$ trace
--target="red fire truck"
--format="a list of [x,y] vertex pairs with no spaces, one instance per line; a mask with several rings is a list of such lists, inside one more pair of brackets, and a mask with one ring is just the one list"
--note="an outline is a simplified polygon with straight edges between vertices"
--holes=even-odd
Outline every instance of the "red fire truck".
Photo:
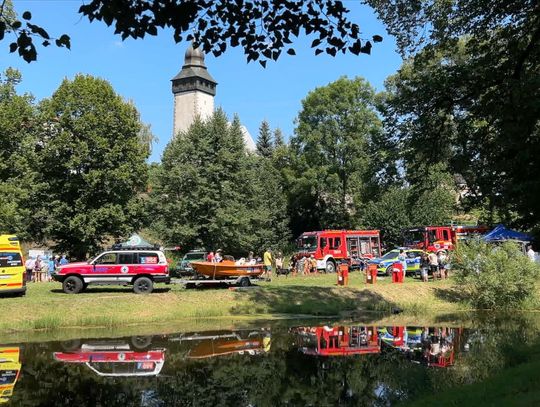
[[453,250],[458,242],[472,236],[487,233],[490,229],[486,226],[427,226],[410,228],[403,231],[403,246],[405,247],[425,250],[435,252],[448,251]]
[[348,260],[353,267],[358,265],[360,261],[380,256],[381,252],[380,241],[380,230],[325,230],[323,231],[305,232],[298,238],[297,242],[299,251],[297,258],[310,257],[312,254],[317,261],[317,269],[326,269],[327,272],[336,272],[338,260]]

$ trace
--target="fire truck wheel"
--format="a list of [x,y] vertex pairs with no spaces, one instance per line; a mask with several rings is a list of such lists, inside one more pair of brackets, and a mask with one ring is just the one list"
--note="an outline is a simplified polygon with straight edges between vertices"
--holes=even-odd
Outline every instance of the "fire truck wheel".
[[336,265],[334,261],[329,260],[329,261],[326,262],[326,272],[329,273],[335,273],[336,271]]
[[63,289],[64,293],[69,294],[76,294],[80,292],[83,288],[83,282],[79,277],[75,276],[68,276],[63,282]]
[[153,290],[153,283],[151,279],[147,277],[140,277],[136,279],[134,283],[133,290],[136,294],[148,294],[152,292]]

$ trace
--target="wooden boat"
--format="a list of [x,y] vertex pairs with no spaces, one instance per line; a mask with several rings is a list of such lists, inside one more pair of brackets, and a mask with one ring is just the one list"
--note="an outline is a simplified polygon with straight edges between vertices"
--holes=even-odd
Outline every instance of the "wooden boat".
[[240,277],[244,276],[251,277],[258,277],[264,272],[264,264],[256,264],[252,265],[248,264],[244,264],[240,265],[233,261],[224,260],[224,261],[218,263],[208,262],[192,262],[191,265],[197,273],[213,279],[219,279]]

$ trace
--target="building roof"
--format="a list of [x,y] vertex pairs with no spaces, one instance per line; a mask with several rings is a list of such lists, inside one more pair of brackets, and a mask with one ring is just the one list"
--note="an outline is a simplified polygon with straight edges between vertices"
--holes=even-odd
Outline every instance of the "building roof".
[[[191,44],[186,51],[184,64],[180,72],[173,78],[171,80],[173,84],[173,93],[185,92],[188,91],[199,90],[215,96],[216,91],[215,90],[217,83],[207,70],[204,59],[204,54],[197,48],[195,50]],[[197,79],[201,79],[203,81],[197,81]]]

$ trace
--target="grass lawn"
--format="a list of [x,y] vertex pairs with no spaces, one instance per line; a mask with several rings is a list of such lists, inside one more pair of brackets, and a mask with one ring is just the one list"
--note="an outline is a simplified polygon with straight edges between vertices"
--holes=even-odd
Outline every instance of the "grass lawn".
[[460,301],[459,291],[450,280],[423,283],[416,279],[408,278],[404,284],[392,284],[389,279],[379,279],[376,285],[365,285],[363,274],[356,272],[351,274],[349,287],[336,287],[336,274],[329,275],[276,277],[270,282],[260,282],[257,287],[241,290],[230,290],[225,288],[186,289],[181,285],[157,285],[154,293],[147,295],[135,295],[130,287],[102,286],[90,286],[87,291],[76,295],[68,295],[61,292],[61,283],[30,283],[25,298],[1,298],[0,331],[6,333],[33,330],[47,330],[59,328],[84,328],[95,327],[115,329],[132,325],[160,324],[204,320],[209,318],[226,320],[253,318],[299,317],[304,316],[360,317],[372,321],[385,316],[372,311],[390,312],[397,307],[404,309],[404,316],[415,317],[466,310],[466,306]]

